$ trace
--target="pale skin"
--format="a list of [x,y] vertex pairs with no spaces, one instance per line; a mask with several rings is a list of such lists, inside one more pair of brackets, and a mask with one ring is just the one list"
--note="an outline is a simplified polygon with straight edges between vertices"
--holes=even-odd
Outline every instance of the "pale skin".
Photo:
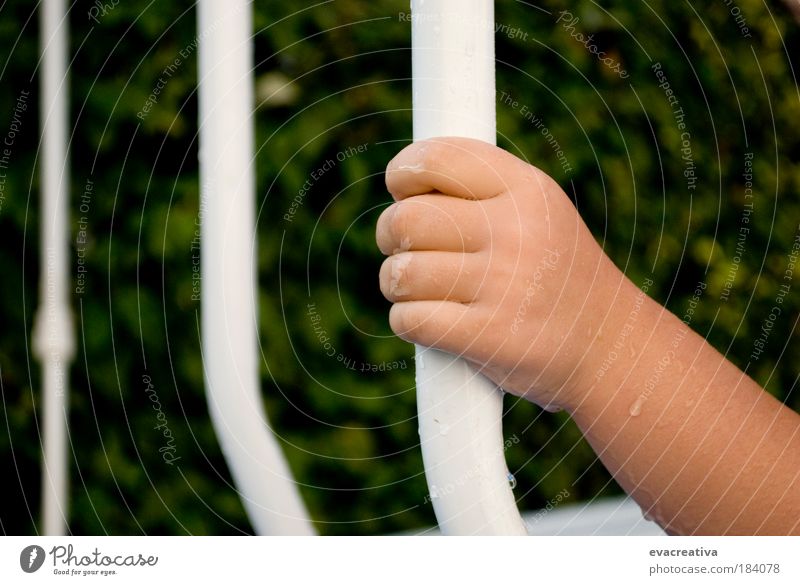
[[404,340],[454,353],[470,361],[500,387],[550,410],[567,410],[612,475],[646,512],[670,534],[800,535],[800,415],[778,401],[624,275],[604,253],[561,188],[543,172],[493,145],[464,138],[440,138],[414,143],[403,150],[387,165],[386,184],[396,202],[384,211],[377,224],[377,243],[387,257],[380,271],[380,288],[392,305],[389,317],[392,330]]

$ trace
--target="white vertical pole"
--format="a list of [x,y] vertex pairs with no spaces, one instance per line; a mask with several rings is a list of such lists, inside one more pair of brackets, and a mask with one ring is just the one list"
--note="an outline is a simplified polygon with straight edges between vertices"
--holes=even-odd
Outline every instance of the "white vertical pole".
[[40,114],[42,122],[42,152],[41,175],[42,186],[40,306],[35,318],[33,337],[34,351],[43,366],[43,433],[42,530],[45,535],[63,535],[66,529],[68,482],[67,438],[69,365],[74,355],[73,330],[68,298],[69,245],[67,220],[68,214],[69,172],[67,160],[67,109],[68,87],[66,75],[68,29],[64,0],[45,0],[40,13],[42,65],[41,73]]
[[[479,374],[465,361],[436,350],[417,346],[417,395],[421,446],[431,500],[443,534],[523,535],[526,530],[516,507],[504,457],[502,429],[502,394],[495,385]],[[412,0],[413,135],[415,140],[444,136],[464,136],[495,143],[494,0]]]
[[198,6],[200,163],[202,231],[202,330],[207,398],[212,420],[224,454],[256,533],[270,535],[311,535],[314,531],[289,468],[266,417],[260,394],[258,369],[255,258],[255,204],[252,53],[251,3],[246,0],[200,0]]

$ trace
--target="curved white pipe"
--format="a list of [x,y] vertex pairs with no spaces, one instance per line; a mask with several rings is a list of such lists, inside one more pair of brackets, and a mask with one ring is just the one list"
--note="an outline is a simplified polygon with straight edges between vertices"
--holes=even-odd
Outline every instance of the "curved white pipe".
[[43,425],[42,530],[45,535],[63,535],[66,530],[68,482],[67,438],[69,365],[74,355],[75,348],[68,292],[69,241],[67,228],[69,172],[67,160],[67,37],[68,33],[65,0],[45,0],[40,13],[42,57],[40,107],[42,131],[41,193],[42,197],[40,306],[36,315],[32,340],[35,354],[43,366]]
[[207,396],[212,421],[235,482],[256,532],[269,535],[311,535],[314,531],[289,468],[266,417],[260,394],[258,369],[255,258],[255,182],[253,168],[253,104],[251,3],[246,0],[200,0],[198,5],[200,162],[202,235],[202,330]]
[[[442,534],[525,535],[526,530],[515,504],[504,456],[502,429],[502,391],[463,360],[436,350],[417,346],[417,396],[421,445],[430,495]],[[415,140],[441,136],[464,136],[495,143],[494,0],[412,0],[412,58],[414,107],[413,132]]]

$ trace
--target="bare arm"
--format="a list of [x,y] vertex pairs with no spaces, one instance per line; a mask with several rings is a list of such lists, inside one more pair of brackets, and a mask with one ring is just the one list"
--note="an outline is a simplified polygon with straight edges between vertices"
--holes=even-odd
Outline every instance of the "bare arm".
[[[567,408],[584,434],[621,486],[636,499],[645,512],[672,534],[800,534],[800,416],[770,395],[670,312],[646,296],[633,320],[630,313],[643,293],[620,274],[624,281],[609,314],[608,332],[594,342],[592,367],[584,383],[587,391],[582,400]],[[621,333],[630,330],[625,346],[612,364],[608,357]]]
[[682,322],[629,281],[601,250],[562,190],[546,174],[494,146],[470,139],[443,138],[415,143],[402,151],[387,167],[387,187],[397,201],[382,214],[377,227],[377,244],[388,257],[380,271],[382,293],[393,303],[389,320],[394,331],[404,339],[464,356],[502,388],[550,409],[568,410],[608,469],[645,510],[669,532],[679,534],[800,534],[800,417],[767,393]]

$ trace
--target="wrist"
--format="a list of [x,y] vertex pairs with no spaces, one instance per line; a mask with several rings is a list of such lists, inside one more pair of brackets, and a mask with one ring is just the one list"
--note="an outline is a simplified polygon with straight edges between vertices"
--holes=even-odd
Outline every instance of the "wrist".
[[585,331],[583,355],[574,377],[571,403],[565,406],[569,412],[585,407],[587,400],[597,398],[605,387],[614,386],[620,372],[630,372],[635,366],[640,349],[648,343],[641,336],[653,334],[652,322],[655,314],[664,311],[662,307],[647,294],[653,283],[651,279],[645,279],[640,288],[610,262],[611,267],[606,274],[605,284],[594,293],[591,306],[586,310],[586,324],[581,328]]

